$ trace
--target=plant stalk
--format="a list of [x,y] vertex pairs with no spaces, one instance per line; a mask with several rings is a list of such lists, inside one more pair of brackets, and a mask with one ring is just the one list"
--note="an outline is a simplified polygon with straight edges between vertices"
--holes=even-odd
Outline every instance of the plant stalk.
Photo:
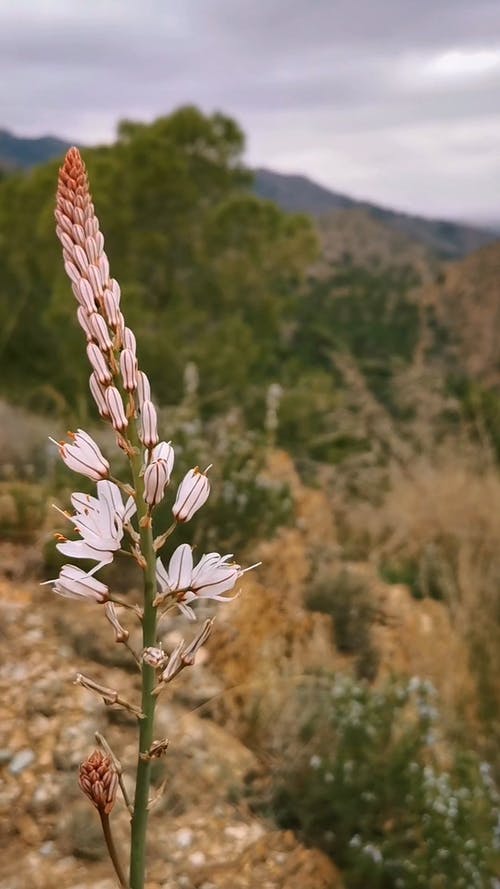
[[100,810],[99,813],[104,837],[110,858],[114,868],[119,882],[122,889],[129,889],[114,843],[111,831],[109,815]]
[[[154,739],[154,717],[156,698],[152,693],[156,683],[155,669],[142,662],[142,700],[141,707],[144,717],[140,722],[140,728],[134,804],[131,825],[130,876],[130,889],[144,889],[146,862],[146,840],[150,783],[151,779],[151,761],[147,755]],[[140,524],[141,551],[146,561],[144,572],[143,648],[156,645],[156,609],[153,604],[156,594],[156,557],[154,549],[152,529],[150,523],[144,527]],[[139,521],[146,513],[147,509],[142,497],[143,485],[140,475],[140,455],[131,459],[137,501]]]

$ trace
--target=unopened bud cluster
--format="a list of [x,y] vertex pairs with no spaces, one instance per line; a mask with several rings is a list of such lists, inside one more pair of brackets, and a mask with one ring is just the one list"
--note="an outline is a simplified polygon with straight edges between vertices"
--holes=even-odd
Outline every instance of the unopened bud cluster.
[[79,776],[79,783],[82,790],[97,809],[103,814],[108,815],[114,806],[118,784],[118,777],[110,758],[97,749],[80,765]]

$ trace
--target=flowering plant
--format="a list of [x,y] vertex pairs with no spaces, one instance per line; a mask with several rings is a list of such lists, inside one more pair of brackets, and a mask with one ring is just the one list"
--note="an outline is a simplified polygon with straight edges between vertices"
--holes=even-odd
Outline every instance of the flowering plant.
[[[157,631],[158,619],[173,608],[195,622],[198,599],[229,601],[238,580],[247,570],[231,560],[233,555],[205,554],[194,565],[192,549],[183,543],[171,553],[167,569],[159,554],[179,524],[189,522],[211,494],[208,469],[191,468],[179,483],[172,509],[172,524],[160,533],[155,525],[155,509],[163,500],[174,469],[175,453],[170,442],[160,441],[156,413],[149,380],[138,364],[135,334],[127,327],[121,308],[120,284],[111,276],[103,238],[91,198],[86,170],[78,149],[71,148],[59,173],[55,228],[62,245],[65,266],[77,304],[77,319],[87,339],[87,354],[91,367],[89,386],[100,415],[115,430],[117,446],[124,452],[130,464],[130,485],[112,476],[110,463],[91,436],[81,429],[69,434],[70,442],[56,442],[61,458],[70,469],[96,482],[96,496],[75,492],[70,499],[75,513],[63,512],[79,537],[73,541],[59,535],[58,550],[69,558],[94,561],[94,567],[89,572],[73,564],[64,565],[56,579],[49,581],[55,593],[65,598],[82,599],[104,608],[102,612],[114,630],[116,642],[127,645],[141,672],[142,692],[140,704],[129,703],[116,691],[78,673],[76,682],[101,697],[105,703],[128,709],[138,720],[139,736],[134,800],[129,801],[122,778],[121,767],[103,736],[97,736],[103,750],[94,751],[80,767],[80,786],[100,814],[104,837],[121,887],[144,888],[151,763],[166,750],[167,740],[154,740],[155,705],[158,695],[181,670],[194,663],[197,650],[209,639],[213,621],[207,619],[189,643],[182,640],[169,655],[160,647]],[[131,605],[116,598],[106,585],[94,575],[122,552],[134,558],[144,575],[144,596],[141,604]],[[127,878],[114,845],[109,818],[119,787],[131,815],[130,870]],[[142,650],[136,653],[129,643],[129,633],[118,610],[125,607],[142,625]]]

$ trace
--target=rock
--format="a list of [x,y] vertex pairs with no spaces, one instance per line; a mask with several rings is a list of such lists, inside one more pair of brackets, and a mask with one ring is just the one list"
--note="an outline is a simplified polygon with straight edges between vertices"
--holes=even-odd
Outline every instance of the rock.
[[12,758],[9,765],[9,770],[12,775],[19,775],[35,761],[35,754],[33,750],[26,748],[16,753]]

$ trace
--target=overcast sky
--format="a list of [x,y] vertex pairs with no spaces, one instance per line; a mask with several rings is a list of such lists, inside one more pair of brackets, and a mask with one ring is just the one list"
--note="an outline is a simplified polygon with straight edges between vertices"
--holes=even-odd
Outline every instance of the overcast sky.
[[132,0],[0,0],[0,125],[20,135],[54,134],[84,143],[111,141],[120,117],[148,121],[184,103],[196,103],[206,111],[221,110],[236,117],[247,134],[247,162],[283,171],[301,172],[338,191],[415,212],[471,219],[500,218],[500,0]]

